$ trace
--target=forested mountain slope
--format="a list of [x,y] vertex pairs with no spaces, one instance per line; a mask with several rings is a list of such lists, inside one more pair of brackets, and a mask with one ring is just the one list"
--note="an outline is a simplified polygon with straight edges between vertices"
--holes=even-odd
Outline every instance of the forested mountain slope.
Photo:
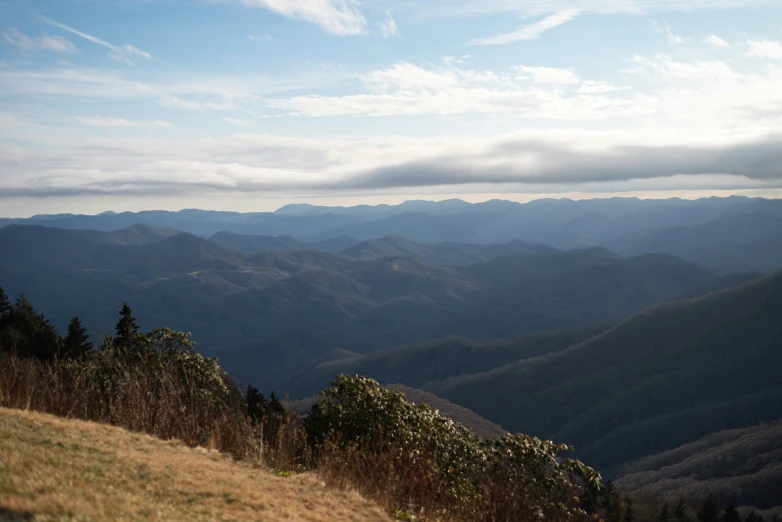
[[719,429],[744,427],[782,417],[782,273],[737,288],[650,308],[595,337],[563,351],[429,387],[432,392],[471,409],[510,430],[518,430],[575,444],[578,456],[603,469],[685,444]]
[[[278,376],[283,369],[308,361],[336,348],[362,353],[452,336],[465,336],[476,339],[513,337],[532,332],[582,326],[595,322],[616,321],[649,306],[695,291],[718,277],[703,267],[665,256],[646,256],[624,259],[604,250],[536,253],[506,257],[464,267],[434,265],[409,257],[386,257],[366,260],[326,251],[265,252],[254,255],[236,251],[194,235],[141,227],[112,232],[69,230],[15,225],[0,229],[0,284],[12,295],[26,293],[63,330],[75,310],[94,334],[99,336],[113,327],[118,295],[138,309],[142,325],[160,324],[193,333],[203,353],[219,356],[231,372],[245,378]],[[481,247],[502,252],[507,246]]]
[[782,514],[782,421],[747,428],[721,431],[675,449],[642,459],[615,471],[622,477],[617,480],[617,486],[633,492],[660,495],[667,498],[680,498],[699,500],[712,493],[722,505],[748,506],[762,510],[777,508],[777,514]]

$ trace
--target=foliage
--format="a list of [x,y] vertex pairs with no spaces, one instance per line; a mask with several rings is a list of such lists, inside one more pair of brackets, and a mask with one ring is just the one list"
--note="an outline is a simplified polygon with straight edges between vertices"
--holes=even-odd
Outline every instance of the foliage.
[[[304,420],[309,439],[316,449],[316,456],[331,458],[340,451],[369,453],[390,466],[386,474],[389,487],[397,491],[397,502],[407,501],[436,513],[445,510],[467,520],[520,520],[565,519],[584,514],[579,499],[584,486],[599,483],[599,475],[579,462],[558,457],[569,447],[519,434],[484,441],[465,428],[427,406],[409,404],[400,393],[383,388],[375,381],[365,378],[340,375]],[[346,459],[344,472],[349,473],[350,463]]]
[[69,325],[66,337],[62,341],[62,349],[61,353],[64,358],[81,358],[90,355],[93,350],[93,344],[89,342],[89,337],[86,329],[81,323],[78,317],[73,317]]
[[127,303],[124,303],[120,312],[120,318],[115,328],[117,335],[114,340],[115,346],[121,348],[128,349],[134,346],[139,340],[139,328],[132,314],[132,310]]

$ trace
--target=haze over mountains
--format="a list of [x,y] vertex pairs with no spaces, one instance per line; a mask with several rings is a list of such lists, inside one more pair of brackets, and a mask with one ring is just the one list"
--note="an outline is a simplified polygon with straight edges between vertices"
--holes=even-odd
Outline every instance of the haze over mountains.
[[0,224],[37,224],[58,228],[113,231],[141,224],[183,231],[204,237],[226,232],[237,235],[270,236],[274,238],[244,239],[216,236],[216,240],[225,246],[254,253],[272,250],[322,249],[329,251],[341,250],[363,240],[397,236],[419,243],[438,243],[451,242],[481,244],[505,243],[517,240],[565,249],[585,248],[600,245],[622,255],[635,255],[650,252],[668,253],[689,260],[708,264],[725,272],[744,270],[772,271],[776,267],[774,260],[782,249],[782,202],[775,200],[730,197],[695,200],[642,200],[631,198],[575,201],[569,200],[539,200],[524,204],[502,201],[471,204],[458,200],[437,202],[413,201],[394,206],[318,207],[307,205],[290,205],[272,213],[242,213],[187,210],[176,212],[151,211],[135,213],[106,213],[95,216],[62,215],[38,216],[23,220],[5,219]]
[[[249,382],[261,382],[297,400],[312,397],[339,373],[362,374],[459,413],[495,433],[499,430],[519,431],[576,445],[578,457],[613,476],[633,475],[624,482],[642,491],[653,489],[668,476],[641,459],[676,450],[720,430],[748,428],[782,418],[782,275],[765,275],[782,270],[782,201],[737,198],[646,201],[631,199],[582,201],[550,200],[521,204],[496,201],[473,205],[461,201],[411,202],[397,206],[330,208],[294,205],[266,215],[200,211],[123,213],[94,216],[46,216],[8,221],[0,230],[0,285],[13,295],[24,292],[61,331],[75,312],[96,336],[112,330],[121,301],[129,301],[143,327],[164,326],[192,332],[201,352],[217,356],[230,373]],[[747,502],[771,505],[750,491]]]

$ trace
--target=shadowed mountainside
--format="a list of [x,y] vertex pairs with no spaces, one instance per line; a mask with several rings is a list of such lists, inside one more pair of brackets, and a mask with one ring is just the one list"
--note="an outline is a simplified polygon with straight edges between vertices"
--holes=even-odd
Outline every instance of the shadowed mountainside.
[[782,421],[743,429],[721,431],[675,449],[648,457],[623,467],[615,473],[622,477],[617,480],[617,485],[626,490],[638,493],[649,493],[669,498],[681,498],[699,501],[712,493],[721,505],[748,506],[762,511],[782,507]]
[[650,308],[603,333],[563,351],[523,361],[487,372],[423,387],[512,430],[518,430],[575,444],[579,457],[603,469],[685,444],[719,429],[739,428],[782,418],[782,351],[778,342],[782,335],[782,273],[730,290]]

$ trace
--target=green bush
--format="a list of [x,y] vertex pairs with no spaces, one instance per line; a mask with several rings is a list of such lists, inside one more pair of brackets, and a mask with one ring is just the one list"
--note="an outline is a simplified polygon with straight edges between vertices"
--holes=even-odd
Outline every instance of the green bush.
[[579,499],[585,489],[599,487],[599,474],[577,461],[560,458],[560,454],[572,448],[520,434],[484,441],[466,428],[427,406],[408,403],[402,394],[382,387],[375,381],[366,378],[340,375],[305,418],[305,427],[316,456],[336,474],[348,477],[355,474],[354,483],[362,484],[361,477],[381,477],[392,502],[399,506],[414,506],[431,517],[443,515],[456,516],[465,520],[563,520],[584,515]]

